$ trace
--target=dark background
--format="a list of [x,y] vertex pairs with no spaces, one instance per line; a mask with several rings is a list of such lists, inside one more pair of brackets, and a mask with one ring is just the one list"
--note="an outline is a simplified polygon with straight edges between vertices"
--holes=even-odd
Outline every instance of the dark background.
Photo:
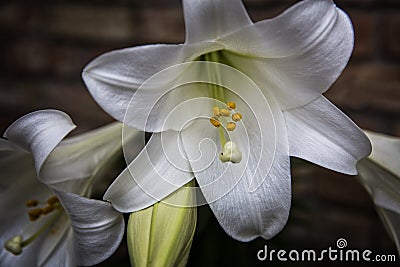
[[[182,43],[184,39],[184,25],[181,4],[179,0],[91,0],[45,0],[39,1],[17,0],[3,0],[0,5],[0,132],[4,131],[9,124],[22,115],[38,109],[53,108],[69,113],[79,128],[74,133],[87,131],[112,121],[111,117],[101,110],[87,92],[80,78],[81,69],[95,57],[109,50],[151,43]],[[258,240],[248,243],[237,242],[227,236],[219,227],[210,211],[206,207],[199,210],[199,222],[188,266],[232,266],[271,265],[266,262],[258,263],[255,254],[266,245],[276,249],[308,248],[321,249],[334,246],[338,238],[347,238],[349,248],[370,249],[377,253],[396,254],[396,249],[381,224],[368,195],[353,177],[335,173],[298,160],[293,160],[293,206],[289,223],[282,233],[270,241]],[[400,0],[342,0],[335,2],[351,16],[355,31],[355,49],[349,65],[326,96],[346,113],[362,128],[400,136]],[[253,21],[257,21],[275,16],[297,1],[291,0],[244,0]],[[128,266],[127,250],[124,244],[112,258],[100,266]],[[324,263],[323,266],[341,266],[345,263]],[[348,266],[361,265],[354,263]]]

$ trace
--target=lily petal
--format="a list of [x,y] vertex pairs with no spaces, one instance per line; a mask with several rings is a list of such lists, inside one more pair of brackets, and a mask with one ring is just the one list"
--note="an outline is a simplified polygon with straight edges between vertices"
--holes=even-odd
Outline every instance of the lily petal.
[[309,104],[300,108],[289,110],[284,112],[288,132],[290,148],[290,155],[310,161],[316,164],[342,173],[354,175],[357,174],[356,164],[361,159],[369,155],[371,151],[371,146],[369,140],[359,128],[343,113],[332,104],[325,97],[321,96]]
[[360,161],[357,166],[359,173],[357,177],[367,190],[370,194],[375,204],[378,206],[399,214],[400,214],[400,179],[374,162],[369,158]]
[[364,131],[370,140],[373,148],[370,157],[371,160],[395,174],[400,174],[400,166],[399,162],[400,148],[400,139],[398,138],[382,134],[375,133],[368,131]]
[[398,252],[399,256],[400,254],[400,217],[399,213],[396,213],[390,210],[385,209],[383,208],[377,207],[378,214],[379,214],[387,230],[393,239],[397,248]]
[[58,266],[76,266],[76,264],[73,257],[74,253],[72,247],[68,247],[69,245],[67,241],[71,239],[72,235],[72,231],[69,219],[66,213],[63,212],[60,214],[54,216],[58,216],[55,221],[51,228],[47,230],[48,234],[44,235],[42,240],[39,246],[41,248],[37,254],[37,265],[45,267]]
[[[218,155],[221,144],[218,137],[218,130],[211,125],[208,120],[198,120],[192,125],[181,132],[183,145],[203,194],[219,222],[226,232],[234,238],[240,241],[249,241],[259,236],[269,239],[278,233],[286,223],[290,209],[291,195],[291,189],[289,155],[284,119],[278,105],[270,98],[270,111],[258,94],[241,93],[242,100],[232,94],[226,93],[228,100],[236,102],[237,107],[243,115],[243,119],[229,135],[229,139],[237,144],[243,156],[239,164],[223,163],[219,160]],[[253,100],[258,99],[258,103]],[[248,103],[248,108],[244,103]]]
[[[73,257],[71,257],[73,254],[68,242],[62,242],[58,244],[57,245],[56,249],[52,251],[52,253],[51,257],[47,258],[45,262],[41,265],[38,266],[45,267],[63,266],[68,267],[76,267],[76,263],[74,261]],[[71,228],[69,228],[69,230],[66,236],[61,237],[67,239],[71,238],[72,232]],[[46,239],[46,241],[42,244],[48,244]]]
[[30,113],[18,119],[5,131],[4,136],[5,138],[14,143],[19,145],[27,151],[31,152],[34,157],[36,170],[38,174],[43,163],[51,152],[62,139],[71,131],[76,127],[69,116],[63,112],[55,110],[42,110]]
[[215,39],[220,36],[236,30],[245,26],[252,24],[252,23],[241,0],[232,0],[228,1],[224,0],[184,0],[183,3],[186,32],[186,43],[189,44]]
[[[119,121],[124,122],[124,117],[130,102],[137,89],[141,87],[143,83],[153,75],[169,67],[189,60],[193,60],[197,57],[210,51],[221,49],[221,45],[209,43],[203,43],[191,46],[187,45],[149,45],[136,47],[113,51],[104,54],[100,56],[87,65],[83,71],[82,77],[88,89],[94,98],[105,111]],[[170,81],[170,77],[164,75],[165,81],[159,80],[160,84],[168,84]]]
[[125,226],[123,216],[112,208],[111,204],[103,201],[85,198],[75,194],[56,190],[55,192],[59,198],[66,212],[68,213],[74,233],[74,239],[73,239],[76,258],[76,264],[85,266],[97,264],[103,261],[113,254],[118,247],[123,237]]
[[351,22],[347,15],[335,6],[332,0],[307,0],[300,2],[276,18],[259,22],[219,39],[218,42],[223,43],[232,54],[230,59],[233,65],[253,78],[255,72],[264,77],[264,82],[260,81],[267,88],[272,91],[281,104],[284,110],[298,107],[310,102],[328,89],[341,73],[349,60],[354,44],[354,34]]
[[[388,232],[393,239],[400,255],[400,233],[399,229],[400,223],[400,179],[387,169],[370,158],[368,158],[360,161],[357,166],[359,173],[357,177],[359,181],[366,189],[371,196],[376,206],[376,209],[382,220]],[[380,136],[377,138],[385,138],[381,140],[385,142],[386,137]],[[377,148],[376,143],[374,143],[373,149]],[[393,150],[391,148],[387,147],[389,150]]]
[[[39,179],[43,182],[54,187],[58,183],[73,180],[78,180],[90,177],[96,174],[104,161],[108,161],[114,157],[117,153],[121,153],[122,145],[122,123],[116,122],[84,134],[72,137],[61,142],[54,150],[43,166]],[[144,147],[144,138],[143,133],[136,130],[130,130],[129,136],[124,139],[132,138],[137,142],[135,147],[130,146],[129,149],[138,152]],[[72,168],[74,171],[70,172]]]
[[190,167],[176,144],[179,134],[171,130],[163,133],[157,133],[153,134],[145,148],[119,176],[108,189],[104,196],[104,200],[110,201],[117,210],[123,212],[133,212],[147,207],[161,200],[193,179]]

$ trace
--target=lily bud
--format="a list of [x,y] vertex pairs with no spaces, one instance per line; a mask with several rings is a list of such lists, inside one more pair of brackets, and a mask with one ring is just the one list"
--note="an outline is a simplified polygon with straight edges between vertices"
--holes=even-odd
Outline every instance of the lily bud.
[[[132,213],[129,218],[127,233],[129,256],[130,254],[131,265],[136,267],[161,266],[185,266],[187,262],[195,230],[197,217],[197,212],[196,207],[192,207],[195,203],[195,193],[187,187],[182,187],[162,201],[157,203],[150,207],[143,210]],[[186,186],[195,186],[194,181],[190,181]],[[168,204],[169,203],[174,203],[174,205]]]

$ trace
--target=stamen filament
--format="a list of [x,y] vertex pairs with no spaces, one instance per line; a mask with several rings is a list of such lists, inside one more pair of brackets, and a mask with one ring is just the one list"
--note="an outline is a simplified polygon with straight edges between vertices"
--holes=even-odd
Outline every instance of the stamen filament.
[[32,242],[44,232],[49,226],[53,224],[58,216],[62,210],[60,209],[59,209],[51,216],[53,217],[49,218],[47,222],[36,232],[33,235],[22,241],[21,246],[24,247],[28,245]]

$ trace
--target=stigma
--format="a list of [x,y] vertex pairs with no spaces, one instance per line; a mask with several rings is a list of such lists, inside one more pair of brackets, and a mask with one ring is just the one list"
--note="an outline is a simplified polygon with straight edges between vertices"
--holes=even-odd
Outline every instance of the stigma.
[[242,154],[239,149],[236,143],[232,142],[233,141],[229,141],[225,143],[223,150],[220,154],[219,157],[222,162],[226,162],[239,163],[242,159]]
[[13,237],[5,242],[4,247],[6,250],[15,255],[20,255],[22,252],[22,245],[23,239],[21,235],[17,235]]

